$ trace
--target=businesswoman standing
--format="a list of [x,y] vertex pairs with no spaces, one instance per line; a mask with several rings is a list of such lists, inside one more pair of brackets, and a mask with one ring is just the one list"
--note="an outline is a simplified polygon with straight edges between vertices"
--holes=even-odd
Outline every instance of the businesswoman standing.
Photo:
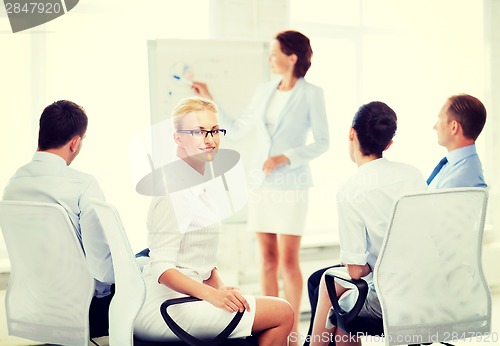
[[[251,189],[248,211],[248,229],[256,232],[262,256],[261,271],[263,294],[278,296],[278,273],[282,275],[285,297],[294,309],[296,316],[293,331],[297,332],[303,283],[299,262],[300,241],[304,230],[308,206],[308,190],[312,185],[309,161],[324,153],[329,148],[329,133],[324,101],[323,90],[319,87],[309,83],[304,78],[311,64],[312,50],[309,39],[298,31],[283,31],[276,35],[271,47],[269,62],[273,73],[281,75],[279,80],[266,83],[258,88],[250,104],[242,115],[235,120],[219,111],[220,124],[231,132],[232,137],[243,135],[251,131],[254,156],[250,171],[249,181]],[[199,82],[193,82],[193,89],[203,97],[213,99],[206,84]],[[309,143],[305,143],[311,130],[313,140]]]

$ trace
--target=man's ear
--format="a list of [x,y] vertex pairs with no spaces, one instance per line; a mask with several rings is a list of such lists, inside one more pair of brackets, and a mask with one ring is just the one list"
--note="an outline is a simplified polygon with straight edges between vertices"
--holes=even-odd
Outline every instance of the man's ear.
[[390,140],[389,144],[388,144],[384,150],[384,151],[388,150],[391,145],[393,144],[393,140]]
[[70,141],[70,147],[69,147],[71,152],[76,152],[78,149],[80,145],[80,143],[82,139],[82,137],[78,135],[79,136],[74,136]]
[[457,134],[462,130],[459,122],[455,120],[452,120],[451,123],[451,131],[452,135],[456,135]]

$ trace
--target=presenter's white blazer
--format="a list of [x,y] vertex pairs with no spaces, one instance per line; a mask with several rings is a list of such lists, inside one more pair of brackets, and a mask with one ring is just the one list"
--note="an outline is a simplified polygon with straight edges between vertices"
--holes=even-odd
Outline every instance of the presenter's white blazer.
[[[232,138],[243,136],[251,131],[254,153],[249,172],[249,184],[253,187],[263,186],[280,189],[295,189],[308,188],[313,185],[308,162],[329,149],[329,132],[324,100],[324,94],[322,88],[309,83],[304,78],[300,78],[295,85],[289,98],[278,118],[274,131],[271,136],[266,128],[265,117],[267,106],[280,81],[280,80],[265,83],[258,88],[251,102],[242,115],[235,119],[229,117],[219,106],[219,125],[228,130],[228,135]],[[290,159],[290,164],[279,167],[270,176],[265,176],[262,170],[262,166],[268,157],[285,154]],[[313,143],[306,144],[309,130],[313,131]]]

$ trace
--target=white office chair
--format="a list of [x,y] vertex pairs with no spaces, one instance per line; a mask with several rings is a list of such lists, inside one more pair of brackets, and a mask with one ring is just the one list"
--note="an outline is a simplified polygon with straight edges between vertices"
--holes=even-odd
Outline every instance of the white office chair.
[[109,342],[111,346],[119,346],[134,345],[133,331],[134,323],[136,317],[143,305],[145,297],[145,286],[140,269],[137,264],[119,215],[116,209],[110,204],[97,200],[92,200],[91,204],[98,218],[108,242],[112,256],[116,287],[109,309]]
[[94,280],[87,268],[85,257],[66,211],[60,205],[49,203],[10,201],[0,201],[0,223],[11,264],[11,270],[5,300],[8,328],[8,334],[41,342],[69,345],[89,345],[89,308],[94,292]]
[[[381,304],[383,315],[382,322],[386,345],[417,344],[440,342],[445,343],[460,339],[474,338],[491,332],[491,296],[483,273],[481,260],[482,240],[488,196],[487,190],[480,188],[459,188],[421,192],[401,197],[395,205],[387,233],[374,269],[374,284]],[[340,275],[327,276],[330,295],[335,311],[335,324],[343,330],[351,333],[362,332],[369,323],[356,316],[363,302],[360,300],[351,311],[345,311],[339,308],[335,293],[331,289],[334,280],[345,281]],[[350,280],[360,287],[360,298],[364,300],[366,285],[363,280]]]
[[166,323],[172,330],[182,341],[162,342],[151,342],[134,339],[133,332],[134,322],[145,300],[145,286],[139,266],[132,251],[127,236],[116,208],[110,204],[93,199],[91,203],[107,239],[111,252],[115,274],[115,293],[112,299],[109,310],[109,340],[110,346],[184,346],[188,345],[195,346],[240,345],[255,345],[254,339],[234,339],[226,340],[242,318],[243,312],[238,312],[232,320],[221,333],[211,340],[200,340],[192,336],[182,329],[169,315],[167,311],[169,306],[188,303],[199,300],[198,298],[188,297],[166,300],[162,305],[158,307]]

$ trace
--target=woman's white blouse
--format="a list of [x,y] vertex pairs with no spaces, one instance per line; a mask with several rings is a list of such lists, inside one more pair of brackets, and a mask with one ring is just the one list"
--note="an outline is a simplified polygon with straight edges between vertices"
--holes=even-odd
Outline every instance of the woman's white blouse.
[[[144,269],[145,278],[151,275],[154,280],[158,281],[159,277],[168,269],[175,268],[187,276],[200,282],[209,278],[212,270],[216,267],[216,258],[220,228],[220,224],[216,223],[211,226],[181,231],[179,228],[175,212],[171,201],[168,196],[158,197],[153,199],[150,207],[148,218],[148,240],[150,251],[150,262]],[[196,219],[196,208],[192,208],[192,219]]]
[[269,135],[271,135],[274,133],[279,117],[288,101],[289,98],[293,90],[285,91],[281,91],[276,89],[269,101],[268,108],[267,106],[265,117],[266,128],[267,128]]

